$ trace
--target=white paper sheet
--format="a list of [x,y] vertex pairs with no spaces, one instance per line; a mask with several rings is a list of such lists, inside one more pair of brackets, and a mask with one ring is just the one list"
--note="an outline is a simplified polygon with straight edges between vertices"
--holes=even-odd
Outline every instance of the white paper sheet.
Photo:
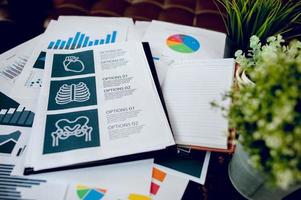
[[107,26],[111,26],[115,27],[116,26],[127,27],[126,37],[126,41],[131,40],[135,40],[137,39],[137,35],[135,30],[134,27],[134,23],[132,18],[124,17],[103,17],[85,16],[59,16],[58,21],[61,22],[66,22],[74,24],[79,23],[92,23],[98,26],[106,25]]
[[32,178],[46,179],[50,181],[57,181],[63,184],[68,184],[69,186],[66,199],[77,199],[78,197],[77,190],[81,189],[82,186],[93,189],[101,189],[105,190],[103,199],[111,199],[109,200],[118,199],[126,199],[131,194],[149,195],[149,191],[151,182],[151,178],[153,162],[153,159],[146,159],[148,160],[133,161],[124,163],[100,166],[83,168],[81,169],[67,170],[55,172],[47,173],[43,173],[34,175],[26,176]]
[[24,154],[30,135],[31,128],[29,127],[22,127],[12,126],[0,125],[0,159],[2,164],[11,164],[17,166],[23,165]]
[[[187,162],[183,161],[181,163],[175,159],[174,162],[175,162],[173,168],[169,166],[165,166],[161,164],[159,163],[161,162],[156,162],[155,165],[169,174],[174,175],[178,177],[181,177],[185,179],[190,180],[203,185],[205,184],[210,157],[211,153],[209,152],[204,152],[204,157],[202,158],[200,158],[200,160],[203,159],[203,163],[198,166],[197,167],[194,163],[192,167],[191,165],[188,165],[194,162],[185,161]],[[198,175],[194,174],[193,175],[185,169],[185,167],[186,167],[192,171],[193,167],[195,171],[200,171],[200,173]],[[177,169],[178,166],[177,165],[181,166],[182,167]],[[180,158],[179,156],[179,160],[181,160]]]
[[[214,100],[222,105],[222,96],[225,92],[230,91],[234,74],[234,59],[221,59],[219,60],[198,60],[184,61],[173,64],[168,71],[162,88],[164,97],[175,139],[177,144],[194,145],[208,147],[227,149],[228,123],[226,119],[222,116],[222,112],[218,109],[213,109],[210,103]],[[226,101],[224,105],[228,107],[229,101]]]
[[37,100],[43,80],[43,70],[33,68],[41,52],[50,49],[75,49],[91,45],[103,45],[100,43],[115,43],[127,40],[130,25],[133,26],[133,21],[129,18],[112,18],[80,17],[68,17],[60,17],[59,21],[52,20],[48,26],[39,45],[37,45],[25,67],[29,69],[23,75],[16,83],[12,95],[15,97],[22,96],[21,103],[35,102]]
[[189,181],[189,179],[188,179],[171,174],[165,169],[158,165],[155,165],[153,171],[152,181],[151,192],[151,196],[153,200],[163,200],[167,199],[180,200],[182,197]]
[[223,58],[225,43],[226,34],[200,28],[181,25],[165,22],[153,20],[144,35],[143,40],[150,43],[151,49],[159,53],[172,58],[177,61],[185,59],[200,59]]
[[[0,174],[3,170],[2,176],[6,179],[1,181],[2,184],[11,184],[11,181],[20,181],[12,188],[16,188],[16,191],[4,190],[0,195],[0,199],[5,197],[9,198],[11,196],[17,199],[17,195],[24,199],[59,199],[78,199],[77,193],[80,186],[96,188],[106,188],[105,197],[102,199],[127,199],[130,195],[147,197],[149,193],[153,163],[153,159],[142,160],[110,165],[101,166],[55,172],[39,174],[28,176],[22,176],[20,170],[23,169],[23,161],[25,149],[30,132],[30,128],[23,127],[5,126],[1,125],[0,128],[0,158],[1,162],[0,167]],[[12,151],[8,152],[7,148],[2,147],[10,142],[15,142],[10,145]],[[22,187],[22,185],[31,185],[31,183],[35,183],[30,187]],[[11,136],[9,139],[6,135]],[[4,172],[8,175],[3,174]]]
[[[43,85],[39,100],[39,106],[33,128],[38,134],[30,140],[28,156],[26,162],[26,167],[32,167],[36,170],[44,169],[92,161],[161,149],[174,144],[173,138],[162,106],[153,81],[143,48],[141,43],[128,42],[115,45],[108,45],[100,47],[91,47],[84,50],[60,51],[47,52],[45,77],[46,81]],[[76,66],[69,59],[77,57]]]
[[52,199],[62,200],[64,199],[67,187],[67,184],[58,183],[57,181],[49,181],[44,179],[36,178],[31,178],[23,176],[16,176],[12,175],[12,170],[14,169],[15,165],[9,163],[1,160],[0,166],[1,180],[1,186],[0,199],[37,199],[54,200]]
[[[149,42],[153,56],[155,61],[157,73],[161,84],[163,83],[168,69],[171,64],[175,62],[183,60],[198,59],[212,59],[223,58],[224,52],[226,34],[200,28],[188,26],[153,20],[150,24],[141,26],[147,27],[146,31],[143,34],[142,41]],[[138,22],[137,27],[139,31],[140,24]]]
[[1,100],[0,109],[0,158],[1,162],[8,164],[14,165],[14,169],[12,174],[17,175],[23,175],[24,160],[28,142],[31,134],[31,127],[33,123],[34,117],[34,113],[29,109],[20,104],[14,99],[4,93],[0,92],[0,102]]
[[21,187],[16,190],[19,191],[20,191],[22,199],[31,199],[55,200],[65,200],[65,196],[67,188],[67,185],[54,183],[48,183],[45,179],[46,183],[39,185],[38,187],[26,188]]
[[24,74],[25,69],[26,71],[25,65],[30,58],[34,49],[34,48],[39,42],[42,37],[42,35],[40,35],[19,45],[5,52],[0,55],[0,91],[6,94],[10,94],[17,79]]
[[140,42],[144,36],[145,33],[148,27],[150,26],[151,22],[147,21],[135,21],[135,30],[137,34],[137,38]]

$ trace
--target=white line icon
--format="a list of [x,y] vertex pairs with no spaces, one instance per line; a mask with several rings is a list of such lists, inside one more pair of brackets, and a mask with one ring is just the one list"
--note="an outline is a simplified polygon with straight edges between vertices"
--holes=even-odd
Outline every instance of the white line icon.
[[67,104],[71,102],[84,102],[90,99],[90,92],[88,87],[87,86],[84,82],[81,82],[77,84],[70,84],[72,85],[64,84],[62,85],[56,95],[55,99],[56,103],[62,105]]
[[56,131],[51,133],[52,139],[52,146],[55,147],[59,146],[59,141],[61,140],[65,140],[72,136],[79,137],[85,137],[85,142],[91,141],[91,133],[93,129],[93,127],[89,127],[87,124],[89,123],[89,118],[85,116],[81,116],[72,121],[71,121],[67,119],[62,119],[58,120],[55,124],[55,126],[57,129]]
[[[82,72],[85,68],[84,63],[78,58],[80,57],[72,56],[68,56],[64,58],[63,64],[65,71],[69,71],[73,72],[78,73]],[[76,63],[80,63],[76,65],[75,65]]]

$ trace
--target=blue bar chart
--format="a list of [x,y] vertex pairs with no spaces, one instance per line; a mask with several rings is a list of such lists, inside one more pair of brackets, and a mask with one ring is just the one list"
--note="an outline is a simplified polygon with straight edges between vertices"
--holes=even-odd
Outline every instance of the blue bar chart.
[[112,33],[110,33],[106,34],[103,38],[91,39],[90,36],[86,35],[85,33],[77,32],[73,37],[69,37],[67,40],[59,39],[52,41],[48,44],[48,49],[77,49],[83,47],[99,45],[114,43],[116,42],[117,32],[118,31],[112,31]]
[[32,179],[19,176],[13,176],[12,173],[14,166],[15,165],[5,164],[0,164],[0,192],[0,199],[27,199],[26,197],[21,194],[23,193],[18,190],[21,188],[27,188],[29,189],[34,188],[46,183],[47,182],[46,180],[38,179]]

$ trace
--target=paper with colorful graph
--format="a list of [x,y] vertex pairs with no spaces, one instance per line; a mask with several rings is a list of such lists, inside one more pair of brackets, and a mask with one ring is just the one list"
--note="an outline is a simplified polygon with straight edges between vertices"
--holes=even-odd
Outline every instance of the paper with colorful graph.
[[147,29],[141,41],[149,42],[151,47],[152,51],[156,52],[153,56],[160,58],[162,55],[167,56],[175,60],[185,60],[198,58],[199,59],[223,58],[224,52],[225,43],[226,35],[222,33],[195,27],[181,25],[165,22],[153,20]]
[[141,27],[138,22],[137,29],[141,36],[141,40],[145,42],[149,42],[151,49],[157,72],[160,83],[162,85],[165,79],[167,71],[174,62],[185,60],[196,59],[210,59],[223,58],[224,54],[224,50],[226,38],[226,34],[201,28],[194,27],[176,24],[160,21],[152,20],[151,23]]
[[50,181],[58,181],[64,184],[68,184],[67,199],[74,200],[74,199],[89,200],[99,199],[108,200],[128,199],[131,200],[148,200],[149,192],[151,185],[151,180],[153,164],[153,159],[145,159],[147,160],[142,160],[109,165],[100,166],[54,172],[28,176],[32,178],[46,179]]

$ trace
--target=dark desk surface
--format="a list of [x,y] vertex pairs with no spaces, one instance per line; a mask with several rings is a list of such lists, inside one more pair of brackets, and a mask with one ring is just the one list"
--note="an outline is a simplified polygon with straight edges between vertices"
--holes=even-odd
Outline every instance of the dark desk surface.
[[245,200],[245,198],[238,193],[234,187],[233,187],[228,175],[228,165],[230,161],[232,156],[228,154],[221,153],[217,153],[213,152],[215,153],[211,153],[210,163],[209,164],[207,176],[205,184],[201,189],[202,191],[202,199],[207,200],[216,200],[220,199],[229,200]]

